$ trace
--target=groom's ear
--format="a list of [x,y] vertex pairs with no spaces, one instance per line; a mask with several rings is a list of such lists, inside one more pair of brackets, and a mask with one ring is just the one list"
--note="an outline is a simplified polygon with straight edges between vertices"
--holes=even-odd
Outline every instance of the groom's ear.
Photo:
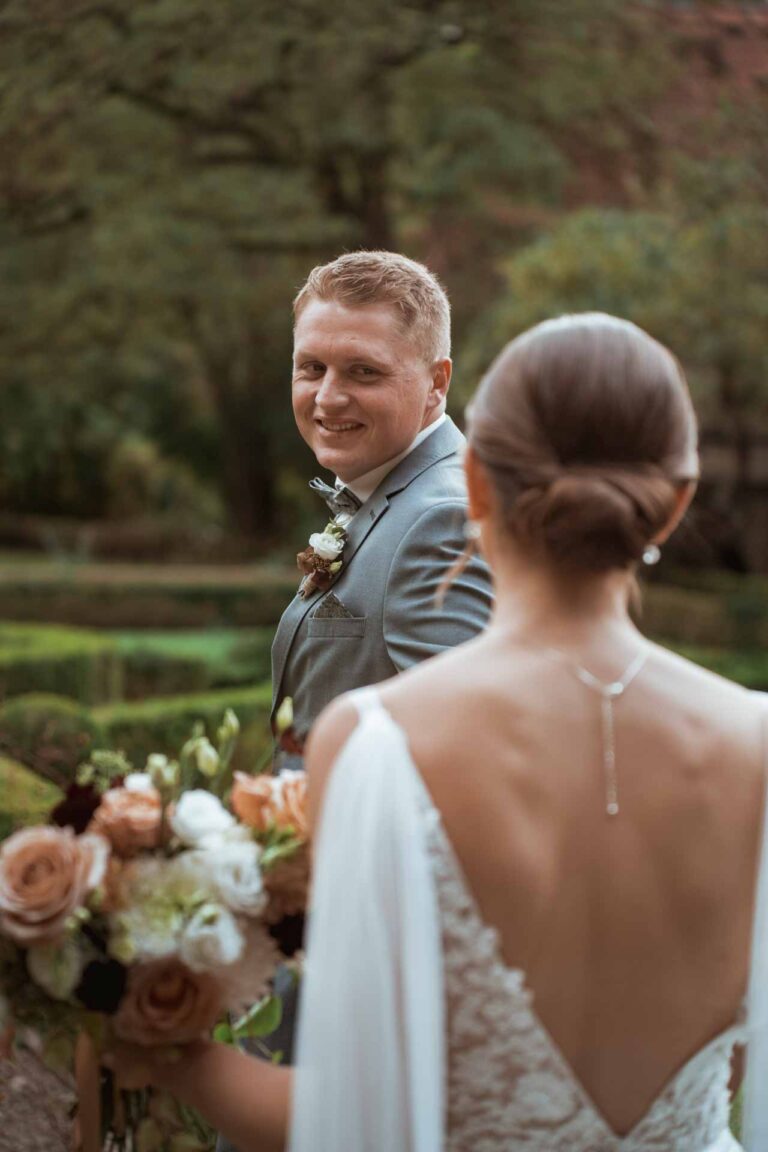
[[434,408],[445,403],[452,375],[452,361],[448,357],[435,362],[432,367],[432,383],[430,391],[430,407]]
[[468,516],[470,520],[481,521],[490,517],[493,505],[493,493],[486,469],[478,459],[469,443],[466,448],[464,459],[464,466],[468,495]]

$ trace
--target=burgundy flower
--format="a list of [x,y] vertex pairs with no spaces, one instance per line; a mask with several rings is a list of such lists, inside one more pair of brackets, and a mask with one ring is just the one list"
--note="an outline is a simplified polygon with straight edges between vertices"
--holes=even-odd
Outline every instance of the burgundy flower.
[[71,826],[77,835],[84,832],[101,801],[101,795],[92,783],[81,785],[77,783],[71,783],[68,788],[63,799],[53,810],[51,814],[51,821],[54,825],[62,827]]

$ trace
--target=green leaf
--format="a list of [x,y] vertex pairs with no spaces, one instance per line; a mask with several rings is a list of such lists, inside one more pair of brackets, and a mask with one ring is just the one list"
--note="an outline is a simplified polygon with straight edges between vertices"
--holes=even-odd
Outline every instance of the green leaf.
[[263,870],[267,870],[280,861],[292,857],[302,845],[302,841],[292,833],[289,839],[276,842],[268,846],[264,851],[261,857],[260,864]]
[[218,1042],[228,1044],[233,1044],[235,1039],[231,1025],[227,1022],[223,1021],[216,1026],[213,1033],[213,1039]]
[[279,1026],[282,1019],[282,999],[274,996],[268,996],[261,1000],[248,1011],[234,1026],[233,1032],[235,1039],[251,1038],[265,1036],[274,1032]]

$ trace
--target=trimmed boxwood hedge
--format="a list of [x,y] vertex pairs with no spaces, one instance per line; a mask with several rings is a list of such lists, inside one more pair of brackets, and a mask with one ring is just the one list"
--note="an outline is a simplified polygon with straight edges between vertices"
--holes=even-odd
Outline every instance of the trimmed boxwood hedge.
[[106,628],[189,628],[227,625],[236,626],[274,626],[296,590],[299,573],[255,565],[231,569],[149,569],[140,566],[112,565],[85,565],[60,572],[55,567],[39,565],[19,574],[11,567],[0,570],[0,618],[27,621],[53,621],[57,623]]
[[122,655],[123,675],[123,700],[141,700],[155,695],[164,696],[204,691],[210,687],[210,670],[205,660],[182,656],[176,656],[141,648]]
[[52,809],[60,798],[60,790],[51,783],[42,779],[36,774],[17,762],[0,757],[0,839],[9,835],[17,828],[37,823],[46,823]]
[[111,639],[78,629],[3,623],[0,627],[0,699],[32,692],[50,693],[69,697],[87,704],[101,704],[119,698],[122,690],[122,667],[116,646]]
[[247,769],[270,740],[269,719],[271,707],[271,683],[265,683],[255,687],[223,690],[194,695],[160,698],[149,701],[120,703],[94,709],[93,717],[101,732],[106,747],[122,750],[135,766],[142,767],[151,752],[163,752],[169,755],[177,754],[197,721],[203,722],[209,735],[213,737],[226,709],[231,707],[240,721],[242,733],[235,760],[235,767]]
[[93,748],[103,744],[104,738],[101,728],[89,709],[80,703],[60,696],[41,694],[30,694],[9,699],[0,706],[0,753],[33,769],[37,774],[63,787],[72,780],[78,764],[88,757]]
[[74,778],[76,768],[96,747],[123,751],[138,769],[143,767],[149,754],[156,751],[175,756],[189,736],[195,723],[202,720],[209,735],[214,737],[226,709],[231,707],[238,716],[242,729],[234,766],[248,771],[271,740],[269,721],[271,702],[271,684],[265,683],[258,686],[135,702],[126,702],[89,709],[65,698],[41,694],[17,697],[0,706],[0,753],[27,765],[39,774],[61,785]]

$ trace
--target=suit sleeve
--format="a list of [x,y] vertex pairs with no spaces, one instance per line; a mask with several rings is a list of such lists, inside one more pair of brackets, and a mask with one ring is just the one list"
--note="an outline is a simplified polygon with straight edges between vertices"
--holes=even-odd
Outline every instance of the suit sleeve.
[[456,499],[433,504],[412,524],[398,546],[391,564],[383,611],[383,633],[390,658],[399,671],[470,639],[482,630],[488,622],[493,601],[490,574],[486,563],[475,554],[462,573],[455,578],[440,608],[434,603],[437,590],[451,567],[466,548],[463,531],[466,515],[465,505]]

